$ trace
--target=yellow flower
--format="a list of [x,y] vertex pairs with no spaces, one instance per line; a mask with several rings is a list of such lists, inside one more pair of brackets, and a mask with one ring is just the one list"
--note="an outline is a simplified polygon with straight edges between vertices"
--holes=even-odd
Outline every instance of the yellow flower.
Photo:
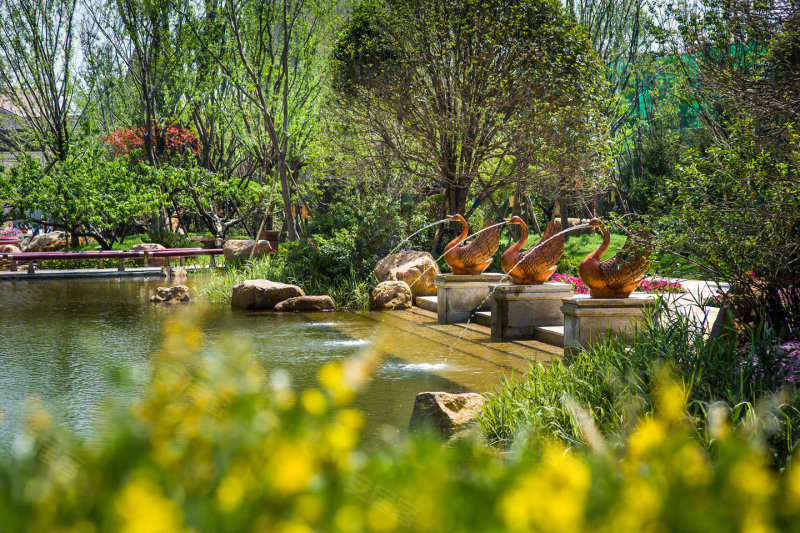
[[583,527],[583,515],[586,498],[591,481],[591,474],[585,463],[557,445],[551,443],[546,449],[541,463],[529,473],[522,476],[515,486],[501,499],[499,510],[508,528],[515,531],[527,531],[531,529],[541,531],[581,531]]
[[229,474],[221,481],[216,491],[216,496],[217,502],[223,511],[228,512],[235,510],[240,504],[244,496],[245,488],[241,478],[233,474]]
[[120,532],[125,533],[174,533],[183,530],[183,517],[179,506],[171,500],[165,497],[158,486],[145,478],[135,478],[126,485],[122,489],[115,499],[114,508],[121,521]]
[[368,508],[366,514],[366,519],[369,531],[384,532],[392,531],[397,527],[398,521],[398,512],[394,503],[386,499],[376,499]]
[[628,450],[632,458],[639,458],[646,454],[665,440],[666,436],[666,430],[663,424],[659,421],[647,418],[641,422],[636,430],[631,436],[628,443]]
[[303,392],[301,399],[301,402],[305,410],[311,415],[318,416],[324,414],[327,409],[327,402],[323,394],[317,389],[308,389]]
[[306,444],[301,442],[286,442],[279,445],[270,458],[265,473],[271,480],[274,487],[281,493],[290,494],[300,492],[306,488],[310,482],[315,470],[314,460]]
[[662,419],[669,422],[677,422],[683,419],[685,415],[686,398],[686,394],[683,386],[676,382],[663,383],[657,390],[657,403],[659,410]]
[[786,492],[785,496],[786,510],[790,513],[797,513],[800,509],[800,465],[794,462],[785,474],[786,486]]

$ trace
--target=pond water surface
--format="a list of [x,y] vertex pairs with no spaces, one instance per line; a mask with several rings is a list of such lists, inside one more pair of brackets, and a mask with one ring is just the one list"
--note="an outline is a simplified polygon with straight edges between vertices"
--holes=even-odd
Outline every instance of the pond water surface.
[[[198,305],[162,307],[148,303],[148,297],[164,280],[91,280],[0,282],[0,449],[10,446],[20,429],[28,399],[38,396],[61,422],[83,435],[90,435],[104,397],[135,397],[139,392],[135,385],[121,386],[111,375],[116,371],[145,375],[150,358],[160,345],[165,326]],[[385,431],[402,431],[407,428],[416,393],[427,390],[462,391],[480,387],[488,390],[508,368],[491,360],[496,354],[468,356],[451,349],[453,338],[434,339],[418,332],[423,326],[410,321],[391,330],[384,361],[354,405],[367,414],[363,439],[368,445]],[[293,314],[232,312],[226,305],[214,305],[202,317],[202,327],[210,343],[225,335],[235,335],[250,340],[255,355],[269,371],[284,370],[298,389],[315,385],[319,368],[327,362],[356,354],[372,342],[383,319],[372,313],[337,313]],[[191,277],[188,283],[194,288],[203,283],[203,277]]]

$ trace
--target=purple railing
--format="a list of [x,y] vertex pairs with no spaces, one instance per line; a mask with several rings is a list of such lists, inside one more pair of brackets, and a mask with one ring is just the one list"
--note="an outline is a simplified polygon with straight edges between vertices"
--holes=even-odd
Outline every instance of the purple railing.
[[[0,259],[10,260],[10,270],[16,271],[19,263],[27,263],[28,272],[33,273],[36,267],[35,263],[39,261],[56,260],[97,260],[99,268],[103,268],[103,261],[115,259],[119,261],[117,270],[125,270],[124,259],[143,259],[143,266],[147,266],[150,258],[179,258],[182,265],[186,257],[194,257],[206,255],[210,256],[209,266],[215,266],[214,257],[223,253],[223,249],[175,248],[168,249],[133,251],[97,251],[75,252],[44,252],[0,253]],[[275,252],[274,248],[269,252]]]

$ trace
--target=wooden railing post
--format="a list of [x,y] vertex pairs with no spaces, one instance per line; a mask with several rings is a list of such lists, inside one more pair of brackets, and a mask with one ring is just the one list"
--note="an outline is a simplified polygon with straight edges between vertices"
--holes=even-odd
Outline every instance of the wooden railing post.
[[103,268],[104,270],[104,260],[103,258],[99,258],[98,263],[98,268],[102,270]]
[[10,261],[10,271],[15,272],[17,271],[17,263],[15,258],[11,256]]
[[35,269],[33,261],[28,261],[28,274],[34,274]]
[[118,267],[118,271],[122,272],[123,271],[125,270],[125,265],[124,263],[125,259],[120,257]]
[[149,253],[148,251],[144,251],[144,255],[143,264],[144,267],[148,267],[149,265]]

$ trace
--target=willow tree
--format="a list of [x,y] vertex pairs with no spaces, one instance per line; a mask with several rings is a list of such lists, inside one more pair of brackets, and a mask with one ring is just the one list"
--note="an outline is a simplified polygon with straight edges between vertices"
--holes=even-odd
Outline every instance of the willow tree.
[[556,0],[517,0],[489,3],[479,0],[370,0],[357,6],[334,51],[335,85],[342,122],[353,135],[356,157],[390,166],[444,192],[446,212],[464,212],[471,192],[479,202],[501,187],[547,183],[553,194],[596,172],[596,163],[607,160],[600,154],[608,128],[601,112],[606,83],[600,63],[583,29],[573,22]]
[[71,138],[78,121],[73,103],[75,92],[76,73],[75,56],[77,41],[76,0],[0,0],[0,15],[4,21],[0,25],[0,100],[21,120],[12,118],[12,124],[5,124],[6,132],[15,131],[19,134],[10,139],[13,149],[25,150],[32,149],[40,151],[49,168],[54,162],[66,160],[69,153]]

